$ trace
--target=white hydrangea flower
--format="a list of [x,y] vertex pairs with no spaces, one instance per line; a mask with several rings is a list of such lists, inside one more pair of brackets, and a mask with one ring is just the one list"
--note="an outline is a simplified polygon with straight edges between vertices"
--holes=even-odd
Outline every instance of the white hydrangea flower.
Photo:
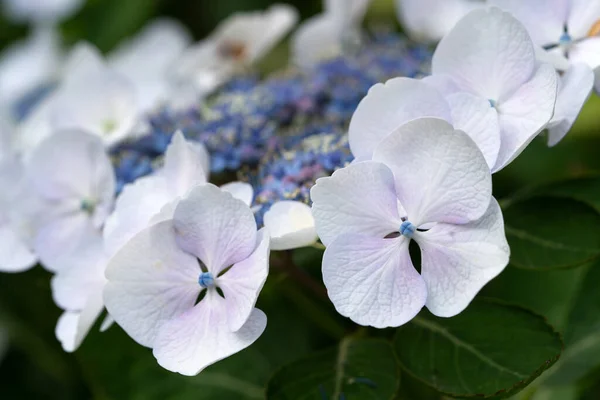
[[471,11],[480,7],[485,6],[487,0],[395,0],[398,17],[400,22],[409,35],[416,40],[427,42],[436,42],[443,38],[455,25],[459,20]]
[[60,21],[74,14],[84,4],[84,0],[3,0],[4,12],[13,20],[19,22],[27,21],[33,23],[52,24]]
[[32,151],[40,143],[54,133],[63,130],[84,130],[99,136],[108,147],[134,134],[140,120],[140,111],[137,105],[137,94],[135,85],[122,75],[109,68],[97,49],[86,43],[79,43],[71,52],[65,63],[59,86],[37,106],[19,127],[18,138],[18,150],[23,153],[25,159],[29,159]]
[[28,38],[13,44],[4,50],[0,56],[0,107],[5,109],[6,117],[10,116],[12,111],[10,108],[25,95],[44,84],[52,83],[58,77],[62,56],[58,34],[52,29],[35,29]]
[[[529,32],[534,43],[544,50],[538,50],[538,58],[553,64],[557,70],[565,72],[561,79],[556,107],[555,115],[548,128],[550,147],[560,141],[570,129],[592,89],[594,84],[593,70],[600,70],[600,0],[531,0],[527,1],[513,0],[490,0],[491,3],[512,13],[522,22]],[[600,80],[596,80],[596,87],[600,89]]]
[[311,208],[307,204],[297,201],[278,201],[273,204],[263,217],[264,225],[267,229],[271,237],[271,250],[287,250],[309,246],[313,244],[317,241],[317,236],[314,219],[311,212]]
[[500,146],[499,124],[495,112],[486,100],[462,93],[451,94],[446,99],[443,94],[424,81],[407,78],[394,78],[383,84],[375,84],[358,106],[352,117],[349,128],[349,143],[353,154],[358,161],[371,159],[375,149],[384,138],[393,133],[406,122],[421,117],[432,117],[444,119],[469,135],[481,149],[485,156],[489,167],[493,169]]
[[198,93],[207,94],[226,81],[234,74],[242,68],[246,68],[257,61],[273,48],[294,26],[298,19],[298,13],[292,6],[281,4],[275,4],[265,11],[247,12],[239,12],[224,20],[208,38],[188,48],[183,55],[174,66],[173,77],[180,84],[184,86],[192,84]]
[[170,92],[169,71],[173,66],[174,62],[180,57],[191,42],[191,36],[185,27],[178,21],[162,18],[151,22],[132,38],[123,42],[107,56],[107,62],[110,68],[126,77],[135,86],[139,108],[142,112],[151,110],[161,103],[167,100]]
[[292,41],[293,57],[296,64],[303,67],[310,67],[324,59],[341,55],[345,46],[351,46],[360,40],[360,26],[371,0],[324,0],[325,9],[324,13],[313,17],[304,22],[296,32]]
[[195,375],[208,366],[249,346],[261,335],[266,326],[266,317],[262,311],[254,308],[257,298],[268,275],[269,237],[263,230],[257,231],[253,213],[247,205],[211,184],[195,187],[177,206],[172,219],[155,224],[135,236],[111,261],[106,272],[108,283],[105,288],[104,299],[108,310],[122,328],[137,342],[152,349],[159,364],[169,370],[186,375]]
[[44,141],[36,148],[26,167],[25,198],[29,198],[33,204],[23,212],[28,216],[34,232],[33,248],[44,266],[51,271],[59,271],[81,261],[80,251],[85,250],[88,244],[97,241],[101,234],[101,229],[113,206],[115,189],[115,178],[112,166],[101,141],[97,136],[79,131],[58,132]]
[[[166,150],[164,167],[155,174],[138,179],[133,184],[127,185],[117,199],[114,211],[107,219],[103,234],[107,253],[113,255],[132,238],[150,224],[171,219],[177,203],[193,188],[208,183],[210,157],[202,144],[186,140],[181,132],[176,132],[173,136],[172,141]],[[222,189],[229,192],[235,197],[250,205],[253,195],[252,187],[246,183],[235,182],[224,185]]]
[[[492,171],[499,171],[517,157],[525,148],[547,125],[553,116],[557,93],[558,77],[552,65],[537,62],[534,46],[524,26],[510,14],[494,7],[473,11],[459,21],[451,32],[441,40],[434,53],[432,64],[433,77],[425,79],[448,96],[460,93],[460,98],[450,102],[463,107],[465,101],[480,102],[487,101],[496,117],[499,125],[500,139],[499,151],[495,154],[482,148],[488,159],[496,158]],[[472,112],[481,113],[481,109],[473,109]]]
[[[330,297],[338,312],[359,324],[382,328],[402,325],[414,317],[424,305],[435,315],[447,317],[455,315],[464,310],[480,289],[505,268],[509,259],[509,250],[505,236],[501,210],[493,197],[490,171],[481,152],[469,137],[442,120],[433,118],[422,118],[408,122],[382,141],[375,151],[372,161],[359,162],[337,171],[330,177],[319,179],[311,191],[314,215],[319,236],[327,247],[323,258],[323,278]],[[414,269],[409,253],[409,243],[413,238],[421,248],[421,275]]]

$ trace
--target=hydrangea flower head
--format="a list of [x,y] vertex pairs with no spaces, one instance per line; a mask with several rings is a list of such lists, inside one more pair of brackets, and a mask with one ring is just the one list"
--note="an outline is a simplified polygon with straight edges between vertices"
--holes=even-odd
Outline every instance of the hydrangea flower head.
[[110,313],[124,330],[141,344],[152,348],[159,364],[165,368],[186,375],[195,375],[207,366],[239,351],[253,343],[266,328],[266,316],[254,306],[268,274],[269,237],[264,230],[257,231],[253,213],[247,205],[211,184],[194,188],[176,207],[173,219],[155,224],[135,236],[110,262],[106,275],[109,281],[104,292],[105,303]]
[[[327,247],[323,259],[323,277],[328,293],[338,312],[359,324],[382,328],[402,325],[414,317],[425,304],[434,315],[449,317],[461,312],[485,284],[502,271],[508,262],[509,255],[500,208],[491,195],[491,177],[486,161],[474,142],[464,133],[456,130],[445,121],[433,118],[420,118],[407,123],[382,141],[375,151],[372,161],[358,162],[337,171],[331,177],[319,179],[311,191],[313,213],[319,237]],[[416,270],[409,255],[409,243],[413,238],[421,248],[421,275]]]

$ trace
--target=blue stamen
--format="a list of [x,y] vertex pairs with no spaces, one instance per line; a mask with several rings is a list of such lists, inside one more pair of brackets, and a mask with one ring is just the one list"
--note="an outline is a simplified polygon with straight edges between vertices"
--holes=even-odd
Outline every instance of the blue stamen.
[[416,230],[416,228],[412,223],[408,221],[403,221],[399,229],[400,234],[408,238],[412,238],[413,235]]
[[199,285],[203,288],[207,288],[212,287],[215,285],[215,281],[213,275],[209,272],[202,272],[199,277],[198,280]]
[[489,102],[491,107],[494,108],[496,107],[496,101],[492,99],[488,99]]
[[91,214],[94,212],[96,206],[94,202],[87,199],[83,199],[80,203],[80,209],[86,213]]
[[567,44],[571,43],[572,39],[570,35],[566,32],[564,32],[559,39],[559,44],[562,45],[567,45]]

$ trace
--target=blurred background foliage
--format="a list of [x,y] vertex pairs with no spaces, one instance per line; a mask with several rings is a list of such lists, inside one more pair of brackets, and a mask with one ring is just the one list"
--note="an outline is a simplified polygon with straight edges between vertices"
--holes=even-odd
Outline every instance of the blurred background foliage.
[[[358,330],[337,314],[328,300],[294,285],[285,271],[273,270],[258,305],[269,317],[269,324],[264,335],[250,348],[211,367],[197,377],[187,378],[165,371],[157,365],[150,351],[136,344],[117,325],[101,335],[95,327],[80,349],[74,354],[64,353],[54,335],[54,327],[61,311],[52,302],[48,273],[38,268],[24,274],[0,274],[0,324],[9,334],[9,344],[0,346],[5,354],[0,364],[0,399],[262,399],[265,383],[280,366],[336,343],[346,334],[365,335],[365,329]],[[106,52],[123,39],[133,34],[149,20],[157,16],[169,16],[182,21],[198,40],[203,38],[225,17],[236,11],[266,8],[273,0],[88,0],[84,8],[60,27],[68,45],[84,38]],[[524,189],[565,178],[600,173],[600,99],[593,95],[573,129],[564,142],[549,150],[542,139],[538,139],[508,168],[494,177],[496,196],[502,198]],[[543,273],[510,267],[484,289],[484,295],[508,300],[530,308],[546,317],[558,331],[564,334],[581,286],[593,279],[591,266]],[[584,371],[574,384],[544,388],[534,395],[531,388],[521,398],[566,400],[578,398],[600,399],[599,371],[597,367]],[[397,24],[392,0],[374,0],[366,24]],[[440,397],[408,375],[402,375],[402,388],[399,399],[435,399]],[[320,281],[320,250],[304,249],[292,254],[304,271]],[[26,34],[27,26],[11,24],[0,16],[0,49]],[[279,0],[297,6],[303,19],[321,11],[321,0]],[[287,48],[285,43],[264,61],[263,70],[270,71],[284,66],[287,61]],[[389,337],[391,332],[372,330],[369,335]],[[600,337],[590,347],[600,349]],[[532,386],[540,386],[539,379]]]

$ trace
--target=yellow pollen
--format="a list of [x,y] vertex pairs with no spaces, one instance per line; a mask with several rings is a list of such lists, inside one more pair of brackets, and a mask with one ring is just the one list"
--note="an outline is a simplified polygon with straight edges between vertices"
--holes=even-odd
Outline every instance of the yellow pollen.
[[597,20],[592,26],[588,32],[587,36],[589,37],[593,37],[599,35],[600,33],[600,20]]

